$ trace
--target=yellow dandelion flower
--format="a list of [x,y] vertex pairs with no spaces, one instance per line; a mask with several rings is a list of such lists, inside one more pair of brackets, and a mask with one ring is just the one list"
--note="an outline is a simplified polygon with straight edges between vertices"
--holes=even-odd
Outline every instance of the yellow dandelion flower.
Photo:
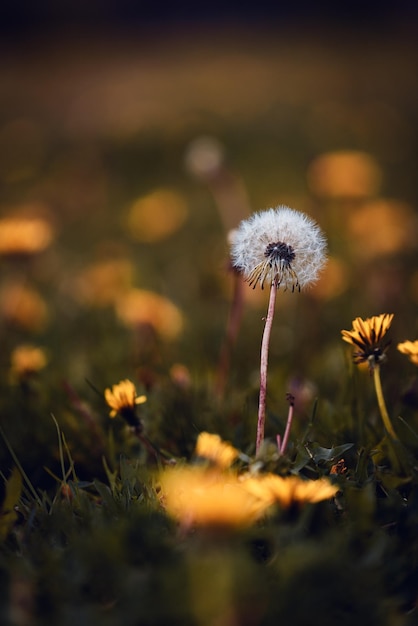
[[24,254],[28,255],[40,252],[47,248],[50,244],[53,238],[53,231],[49,222],[42,218],[36,217],[8,217],[0,220],[0,255]]
[[75,287],[76,295],[80,301],[94,307],[104,307],[115,304],[123,295],[131,287],[134,275],[134,269],[132,264],[129,259],[125,258],[113,259],[107,259],[96,262],[90,265],[80,273],[75,282]]
[[295,476],[283,477],[273,474],[260,474],[262,475],[242,477],[242,485],[250,493],[264,502],[268,506],[277,503],[284,507],[289,507],[295,503],[302,504],[308,502],[315,503],[334,497],[338,490],[338,487],[325,478],[314,480],[305,480]]
[[37,290],[25,285],[16,283],[5,285],[0,292],[0,315],[8,324],[35,333],[43,330],[47,324],[48,320],[48,308],[46,303]]
[[131,207],[127,219],[127,228],[130,235],[141,242],[152,243],[164,240],[182,227],[188,215],[188,208],[185,198],[179,193],[170,189],[158,189],[143,197],[137,199]]
[[386,313],[363,320],[362,318],[358,317],[351,323],[353,327],[351,331],[341,330],[343,340],[359,348],[353,355],[353,359],[355,363],[368,362],[370,370],[385,359],[385,354],[390,342],[386,342],[383,346],[381,342],[391,325],[394,315]]
[[397,349],[403,354],[407,355],[410,360],[413,364],[418,365],[418,340],[412,341],[408,341],[397,344]]
[[196,456],[206,459],[212,464],[220,469],[228,469],[239,456],[239,451],[231,445],[223,441],[218,435],[205,432],[199,434],[196,444],[195,451]]
[[224,474],[209,472],[203,468],[195,467],[187,467],[179,468],[168,468],[160,475],[161,501],[168,514],[186,527],[195,526],[222,528],[236,528],[249,526],[263,515],[266,505],[262,500],[256,497],[243,487],[235,474]]
[[43,349],[29,344],[22,344],[14,349],[11,355],[11,369],[10,371],[12,379],[19,380],[32,376],[44,368],[47,364],[47,358]]
[[397,438],[389,417],[383,394],[380,377],[380,366],[386,357],[385,353],[389,345],[389,341],[382,345],[382,340],[390,327],[394,314],[385,313],[378,316],[374,316],[365,320],[358,317],[352,323],[353,327],[351,331],[341,330],[343,340],[359,348],[359,351],[354,352],[353,359],[356,364],[367,362],[369,366],[369,370],[373,374],[375,389],[382,420],[386,429],[393,439]]
[[125,419],[130,426],[136,427],[140,426],[140,422],[135,410],[136,405],[146,402],[146,395],[137,396],[135,386],[129,379],[125,379],[114,385],[111,389],[109,388],[105,389],[104,395],[106,402],[112,410],[110,412],[110,417],[113,418],[118,414]]
[[[362,204],[359,208],[351,210],[347,217],[347,230],[349,234],[347,239],[355,258],[367,261],[380,257],[392,255],[402,250],[405,254],[407,250],[415,249],[416,243],[417,219],[415,210],[406,203],[388,199],[380,198]],[[372,231],[373,237],[369,236]]]
[[121,322],[128,327],[134,328],[144,325],[148,325],[154,329],[163,339],[170,340],[176,339],[182,331],[184,324],[182,312],[171,301],[164,297],[153,292],[135,288],[131,288],[124,295],[120,297],[116,303],[116,313]]
[[308,184],[312,192],[321,197],[334,198],[361,198],[373,196],[378,192],[382,178],[382,173],[375,159],[367,153],[358,151],[346,151],[326,152],[315,158],[309,167],[307,172]]

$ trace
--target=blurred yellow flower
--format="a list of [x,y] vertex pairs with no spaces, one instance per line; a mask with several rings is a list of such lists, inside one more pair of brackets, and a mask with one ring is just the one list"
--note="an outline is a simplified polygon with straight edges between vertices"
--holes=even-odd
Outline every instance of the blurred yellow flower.
[[309,188],[317,195],[332,198],[361,198],[375,195],[380,187],[382,175],[378,164],[372,156],[364,152],[347,150],[327,153],[320,155],[313,160],[308,169],[307,176]]
[[410,360],[413,364],[418,365],[418,340],[412,341],[408,341],[397,344],[397,349],[402,353],[408,356]]
[[231,445],[223,441],[218,435],[205,432],[199,434],[196,444],[195,451],[196,456],[207,460],[220,469],[228,469],[239,456],[239,451]]
[[347,217],[347,229],[349,233],[348,242],[356,257],[366,260],[403,251],[415,249],[418,230],[418,221],[413,208],[404,202],[384,199],[377,199],[368,202],[359,208],[350,211]]
[[126,420],[129,425],[134,426],[139,426],[139,420],[135,412],[136,405],[146,403],[146,395],[137,396],[135,386],[129,379],[125,379],[114,385],[111,389],[109,388],[105,389],[104,394],[106,402],[112,410],[110,412],[110,417],[113,418],[118,414]]
[[38,292],[30,287],[16,283],[4,286],[0,293],[0,314],[6,322],[13,325],[29,331],[36,332],[40,331],[46,326],[48,319],[48,310],[47,305],[44,300]]
[[224,528],[236,528],[249,526],[262,516],[266,507],[265,503],[245,489],[235,474],[224,474],[211,472],[199,467],[168,468],[160,474],[161,496],[162,503],[168,514],[180,522],[186,527],[197,526]]
[[188,208],[184,197],[176,191],[167,189],[159,189],[135,201],[131,207],[127,217],[127,227],[130,234],[136,239],[142,242],[153,243],[167,238],[181,227],[187,218]]
[[283,477],[273,474],[261,474],[254,476],[249,475],[242,477],[242,486],[250,493],[261,500],[267,506],[277,503],[284,507],[288,507],[296,503],[302,504],[308,502],[315,503],[334,497],[339,488],[331,483],[328,479],[322,478],[315,480],[306,480],[296,476],[291,476]]
[[14,349],[11,354],[11,376],[13,380],[25,378],[34,374],[43,369],[47,364],[47,358],[43,349],[29,344],[22,344]]
[[389,329],[394,316],[395,315],[386,313],[363,320],[362,318],[358,317],[351,323],[353,327],[351,331],[341,330],[343,340],[359,348],[359,351],[354,352],[353,359],[355,363],[368,362],[371,369],[385,359],[385,355],[389,342],[383,345],[380,343]]
[[170,340],[175,339],[181,332],[183,328],[183,316],[180,310],[169,300],[162,296],[150,291],[133,288],[127,291],[124,295],[120,297],[116,303],[116,313],[122,323],[129,327],[137,327],[143,325],[148,325],[154,328],[155,331],[165,339]]
[[100,307],[114,304],[121,296],[121,295],[131,287],[134,274],[134,269],[132,264],[127,258],[119,258],[117,259],[108,259],[91,264],[79,275],[76,281],[76,294],[80,300],[90,305]]
[[40,252],[49,246],[53,238],[53,230],[49,222],[42,218],[36,217],[8,217],[0,220],[0,255],[24,254],[28,255]]

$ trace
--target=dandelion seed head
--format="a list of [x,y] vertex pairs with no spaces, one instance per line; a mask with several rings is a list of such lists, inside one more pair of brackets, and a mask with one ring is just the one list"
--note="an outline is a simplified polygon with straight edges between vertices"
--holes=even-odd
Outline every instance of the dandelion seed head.
[[249,218],[242,221],[234,233],[231,243],[231,255],[233,266],[243,274],[245,278],[253,288],[259,283],[262,288],[275,282],[277,287],[290,288],[295,291],[315,282],[326,261],[326,239],[318,225],[305,214],[285,206],[278,207],[255,213]]

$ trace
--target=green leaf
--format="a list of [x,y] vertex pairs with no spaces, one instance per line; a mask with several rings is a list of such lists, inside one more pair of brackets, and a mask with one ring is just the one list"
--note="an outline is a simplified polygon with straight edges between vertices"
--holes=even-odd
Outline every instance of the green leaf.
[[313,444],[311,449],[312,457],[316,464],[322,461],[329,462],[333,462],[339,458],[345,452],[354,446],[354,443],[347,443],[329,449],[322,447],[317,444]]

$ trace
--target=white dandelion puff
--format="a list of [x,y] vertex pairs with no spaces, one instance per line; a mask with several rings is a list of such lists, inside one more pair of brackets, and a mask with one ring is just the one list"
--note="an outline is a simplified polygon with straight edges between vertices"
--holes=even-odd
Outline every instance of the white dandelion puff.
[[319,226],[305,214],[285,206],[278,207],[255,213],[249,218],[242,221],[231,237],[231,257],[233,266],[244,275],[245,280],[254,288],[259,283],[262,289],[265,284],[297,290],[315,282],[326,261],[326,240]]
[[[270,286],[270,294],[262,341],[260,360],[260,386],[256,446],[258,454],[264,439],[266,409],[267,377],[269,344],[274,313],[277,290],[281,287],[295,291],[315,282],[326,261],[326,239],[318,225],[307,215],[285,206],[278,206],[255,214],[240,223],[237,229],[230,234],[232,264],[236,270],[242,273],[246,281],[255,288],[258,282],[263,289],[265,282]],[[291,416],[280,451],[285,451],[291,422]]]

